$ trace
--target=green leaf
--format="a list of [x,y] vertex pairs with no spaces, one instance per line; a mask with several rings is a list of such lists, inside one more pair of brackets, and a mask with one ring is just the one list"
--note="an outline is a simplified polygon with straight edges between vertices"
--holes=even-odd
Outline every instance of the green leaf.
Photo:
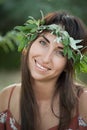
[[72,51],[68,46],[68,59],[72,58]]
[[62,36],[62,37],[66,38],[65,37],[69,38],[69,35],[67,31],[66,33],[66,31],[62,29],[62,31],[60,32]]
[[84,46],[78,45],[75,44],[82,42],[81,41],[83,40],[74,40],[71,36],[70,39],[70,44],[71,48],[74,48],[72,49],[77,50],[83,47]]
[[63,48],[64,56],[66,56],[68,52],[67,50],[67,47],[65,47]]
[[33,33],[37,31],[37,27],[33,27],[35,28],[32,28],[30,32]]
[[80,63],[82,67],[83,64],[85,70],[86,68],[87,70],[87,56],[85,55],[84,55],[81,60]]
[[40,10],[41,15],[42,19],[44,19],[44,15],[42,10]]
[[28,41],[27,37],[23,36],[21,33],[17,35],[18,45],[18,51],[22,51],[24,47],[26,47],[28,43]]
[[62,40],[63,45],[65,46],[69,45],[69,38],[68,37],[64,37]]
[[35,39],[37,36],[37,34],[35,34],[31,36],[29,40],[30,42],[34,40],[35,40]]

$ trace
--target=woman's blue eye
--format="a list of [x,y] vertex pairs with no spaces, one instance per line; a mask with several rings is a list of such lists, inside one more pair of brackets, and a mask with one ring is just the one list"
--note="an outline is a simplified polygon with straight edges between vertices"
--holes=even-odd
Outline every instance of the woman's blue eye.
[[41,45],[46,46],[48,44],[46,42],[41,40],[40,43]]
[[64,57],[64,55],[63,51],[57,50],[56,53],[56,55],[60,56],[59,55],[63,57]]

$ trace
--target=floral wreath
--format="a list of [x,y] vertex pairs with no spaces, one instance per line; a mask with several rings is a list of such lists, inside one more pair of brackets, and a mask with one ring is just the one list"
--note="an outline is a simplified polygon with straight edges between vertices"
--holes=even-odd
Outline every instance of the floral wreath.
[[[63,52],[65,54],[63,55],[68,57],[68,59],[72,59],[74,63],[74,69],[78,72],[83,72],[87,73],[87,53],[85,54],[80,53],[82,52],[80,51],[84,49],[84,47],[79,43],[84,40],[80,39],[76,40],[74,38],[70,36],[68,32],[63,29],[65,28],[60,25],[53,24],[49,25],[43,25],[45,24],[45,20],[43,18],[38,20],[34,19],[33,17],[29,16],[29,18],[23,26],[16,26],[15,29],[17,31],[19,31],[20,35],[19,34],[20,40],[20,44],[18,46],[18,51],[21,51],[29,45],[27,44],[29,44],[37,38],[37,36],[45,30],[52,31],[50,32],[58,37],[55,39],[57,43],[62,43],[64,47]],[[87,47],[86,45],[85,49]]]

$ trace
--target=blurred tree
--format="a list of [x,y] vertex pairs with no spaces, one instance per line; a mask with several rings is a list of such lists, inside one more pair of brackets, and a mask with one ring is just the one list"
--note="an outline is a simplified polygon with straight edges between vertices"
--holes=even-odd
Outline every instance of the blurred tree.
[[25,19],[30,15],[36,17],[40,16],[40,10],[43,10],[44,13],[50,12],[56,10],[66,10],[75,14],[76,15],[77,15],[83,19],[86,24],[87,22],[87,20],[85,16],[87,16],[87,9],[86,11],[87,0],[84,0],[84,2],[81,0],[57,0],[59,1],[53,0],[31,0],[33,1],[27,0],[2,0],[4,1],[0,0],[3,2],[0,2],[0,31],[2,34],[8,31],[9,30],[10,30],[16,25],[24,23]]

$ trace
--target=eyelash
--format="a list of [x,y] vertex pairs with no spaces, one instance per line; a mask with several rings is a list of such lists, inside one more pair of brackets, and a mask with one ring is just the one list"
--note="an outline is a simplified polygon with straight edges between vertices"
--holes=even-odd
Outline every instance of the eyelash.
[[47,43],[43,40],[41,40],[39,41],[42,46],[47,46]]
[[56,51],[56,55],[62,55],[60,56],[64,57],[63,51],[57,50]]

